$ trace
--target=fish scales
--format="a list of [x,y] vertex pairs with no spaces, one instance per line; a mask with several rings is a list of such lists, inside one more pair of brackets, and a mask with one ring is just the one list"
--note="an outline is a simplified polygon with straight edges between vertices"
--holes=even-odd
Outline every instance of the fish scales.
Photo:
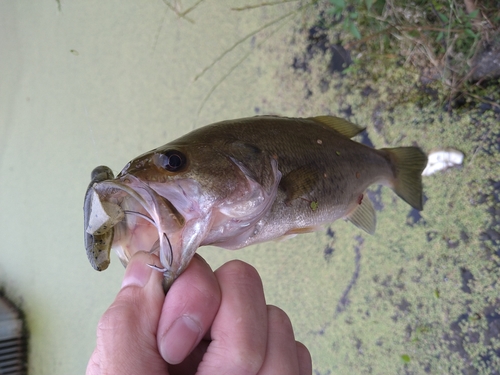
[[[257,123],[253,118],[220,123],[197,130],[171,143],[170,146],[204,145],[207,141],[211,143],[213,152],[224,154],[228,144],[239,142],[258,148],[266,157],[269,163],[272,157],[278,161],[278,168],[284,180],[292,171],[302,169],[314,172],[314,184],[298,198],[288,203],[285,187],[280,184],[277,197],[269,213],[262,219],[267,224],[241,247],[271,239],[280,232],[286,232],[297,227],[302,228],[309,226],[313,227],[326,222],[331,222],[343,216],[353,203],[371,184],[391,179],[393,175],[390,161],[385,153],[353,141],[327,126],[313,120],[273,118],[261,117]],[[297,176],[299,180],[290,181],[290,184],[300,184],[301,176]],[[311,202],[317,202],[317,209],[312,210]]]

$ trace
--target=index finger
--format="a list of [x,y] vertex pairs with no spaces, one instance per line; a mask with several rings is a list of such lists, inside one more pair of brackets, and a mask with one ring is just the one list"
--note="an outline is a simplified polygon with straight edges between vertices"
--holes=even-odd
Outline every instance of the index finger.
[[183,361],[186,357],[198,344],[210,327],[219,307],[221,295],[218,283],[210,267],[197,253],[187,268],[172,285],[165,298],[158,328],[158,348],[165,361],[171,364],[177,364]]
[[218,313],[212,325],[209,349],[205,354],[199,368],[199,374],[257,374],[265,359],[268,329],[267,324],[267,310],[262,283],[257,271],[251,266],[240,261],[232,261],[225,264],[215,272],[221,288],[222,298]]

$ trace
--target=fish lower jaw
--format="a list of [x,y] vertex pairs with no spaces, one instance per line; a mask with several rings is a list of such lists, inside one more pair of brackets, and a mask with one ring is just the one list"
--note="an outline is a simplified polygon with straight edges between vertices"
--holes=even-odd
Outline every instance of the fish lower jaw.
[[122,264],[126,267],[131,257],[136,253],[141,251],[156,255],[159,259],[148,265],[154,269],[163,272],[167,278],[172,273],[174,273],[179,266],[177,258],[181,252],[183,229],[175,228],[163,228],[147,221],[141,219],[134,223],[127,223],[123,222],[119,225],[115,227],[115,240],[113,243],[112,248],[116,253]]

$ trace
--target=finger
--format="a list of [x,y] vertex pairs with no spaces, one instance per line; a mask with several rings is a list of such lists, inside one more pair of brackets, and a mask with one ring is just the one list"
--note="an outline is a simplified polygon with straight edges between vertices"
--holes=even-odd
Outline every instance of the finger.
[[99,354],[97,349],[96,347],[93,352],[87,366],[86,373],[86,375],[99,375],[101,374],[100,369],[99,358]]
[[[166,373],[166,364],[159,355],[156,344],[156,334],[159,317],[164,298],[161,282],[162,274],[151,269],[147,264],[158,262],[157,258],[143,252],[138,252],[132,257],[127,267],[121,289],[112,305],[107,310],[99,321],[97,333],[97,351],[99,355],[100,373],[113,374],[117,373],[126,374],[140,373],[144,371],[143,365],[147,362],[149,373]],[[137,361],[139,349],[141,360]]]
[[273,306],[268,306],[268,330],[267,347],[265,360],[261,369],[258,375],[299,375],[299,363],[297,353],[297,348],[292,326],[289,318],[285,312],[277,307]]
[[300,342],[296,342],[297,349],[297,353],[299,365],[299,374],[302,375],[312,375],[312,361],[310,353],[306,346]]
[[188,267],[172,285],[166,296],[161,315],[158,331],[158,347],[164,360],[171,364],[177,364],[183,361],[189,353],[193,350],[210,328],[219,307],[221,296],[218,283],[210,267],[199,255],[195,255]]
[[267,336],[267,309],[261,280],[256,270],[249,265],[240,261],[231,261],[219,268],[215,273],[221,289],[222,297],[220,307],[211,329],[211,342],[198,370],[200,375],[209,374],[257,374],[263,362],[266,350]]

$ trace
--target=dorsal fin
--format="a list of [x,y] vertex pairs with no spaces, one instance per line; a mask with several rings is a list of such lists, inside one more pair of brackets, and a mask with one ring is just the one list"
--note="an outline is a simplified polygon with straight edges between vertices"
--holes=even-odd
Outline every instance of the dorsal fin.
[[318,122],[331,128],[342,135],[349,138],[353,137],[365,129],[346,120],[338,117],[332,116],[318,116],[309,118],[314,121]]

